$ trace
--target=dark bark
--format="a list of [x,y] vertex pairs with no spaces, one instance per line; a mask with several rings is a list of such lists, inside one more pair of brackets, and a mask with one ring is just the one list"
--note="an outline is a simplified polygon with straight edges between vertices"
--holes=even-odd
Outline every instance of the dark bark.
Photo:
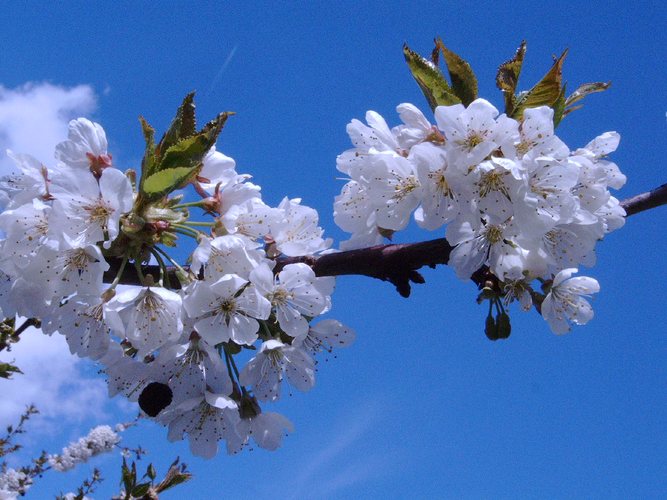
[[[276,271],[290,263],[305,263],[312,267],[317,276],[363,275],[391,282],[402,296],[409,297],[412,283],[425,283],[424,279],[417,270],[425,266],[433,268],[437,265],[446,265],[453,247],[443,238],[432,240],[416,243],[379,245],[372,247],[317,256],[293,257],[280,258],[277,263]],[[667,183],[658,188],[621,201],[621,205],[629,216],[667,203]],[[140,284],[135,268],[131,266],[127,266],[120,282],[126,284]],[[482,268],[472,276],[472,280],[480,287],[488,280],[495,281],[486,268]],[[110,264],[110,268],[105,275],[105,282],[111,282],[115,277],[120,264],[120,259],[114,259]],[[145,266],[145,274],[152,274],[157,281],[159,274],[158,266]],[[171,284],[179,284],[173,269],[169,270]]]

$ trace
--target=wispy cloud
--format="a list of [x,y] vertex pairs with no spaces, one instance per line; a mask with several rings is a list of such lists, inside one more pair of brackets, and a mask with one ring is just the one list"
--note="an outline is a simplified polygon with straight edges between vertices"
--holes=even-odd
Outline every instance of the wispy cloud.
[[339,431],[331,434],[335,436],[316,453],[308,456],[307,462],[295,466],[292,470],[297,471],[290,484],[290,498],[330,498],[342,490],[382,476],[387,472],[387,465],[393,461],[391,452],[384,449],[382,453],[362,455],[362,458],[350,459],[350,456],[361,456],[353,450],[367,440],[369,432],[377,428],[382,412],[378,404],[370,404],[366,402],[362,405],[355,406],[354,410],[342,416],[334,427]]
[[236,44],[231,50],[223,63],[216,74],[211,83],[205,94],[206,95],[210,94],[215,88],[219,83],[224,73],[228,67],[232,60],[237,50],[238,46]]

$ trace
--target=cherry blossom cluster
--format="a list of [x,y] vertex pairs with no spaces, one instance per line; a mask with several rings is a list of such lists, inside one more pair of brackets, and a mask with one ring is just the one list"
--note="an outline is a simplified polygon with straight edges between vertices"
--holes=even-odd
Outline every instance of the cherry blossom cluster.
[[[316,211],[301,204],[299,199],[285,199],[275,208],[263,203],[258,186],[236,172],[234,160],[211,148],[184,196],[197,196],[197,201],[170,194],[148,203],[133,172],[123,172],[114,166],[103,128],[83,117],[69,123],[69,139],[57,145],[54,164],[47,167],[29,155],[7,153],[16,162],[17,172],[0,180],[0,200],[6,208],[0,215],[0,229],[5,235],[0,244],[0,306],[5,316],[41,317],[43,332],[64,334],[72,353],[101,362],[107,375],[110,395],[121,394],[139,403],[144,412],[167,427],[170,441],[188,437],[193,454],[210,457],[217,453],[219,440],[224,440],[229,453],[237,453],[252,440],[260,447],[275,450],[292,424],[281,414],[263,411],[261,405],[278,400],[286,383],[304,392],[315,384],[315,354],[350,344],[355,333],[334,319],[312,320],[330,311],[335,279],[317,277],[307,264],[280,265],[282,256],[305,256],[328,250],[332,241],[323,238]],[[124,270],[134,267],[141,286],[119,284]],[[191,242],[188,268],[177,264],[186,260],[182,240]],[[193,211],[211,216],[208,221],[190,220]],[[117,275],[104,278],[114,260],[117,264]],[[64,459],[52,465],[68,467]],[[147,273],[150,264],[159,271]]]
[[[48,462],[51,467],[56,470],[62,472],[69,470],[81,463],[84,463],[94,456],[111,451],[119,443],[121,439],[117,432],[107,425],[101,425],[94,428],[85,436],[80,438],[75,442],[70,443],[67,447],[63,448],[62,453],[58,455],[49,455]],[[120,433],[125,429],[120,423],[120,427],[117,429]]]
[[[460,279],[467,279],[484,265],[499,279],[505,305],[516,299],[524,310],[530,309],[534,301],[541,302],[541,313],[555,333],[569,332],[570,324],[586,324],[593,316],[593,309],[584,297],[600,290],[597,281],[587,277],[572,277],[579,265],[592,266],[595,261],[595,245],[605,234],[623,226],[625,212],[608,190],[623,187],[626,178],[606,156],[616,149],[620,138],[616,132],[604,133],[580,149],[572,150],[554,133],[554,110],[545,106],[525,110],[521,122],[502,114],[486,100],[476,99],[467,108],[461,104],[436,107],[434,125],[412,104],[401,104],[396,108],[403,123],[391,129],[379,114],[369,110],[365,124],[355,119],[346,128],[354,147],[338,156],[336,167],[350,178],[334,202],[335,223],[353,236],[340,246],[349,249],[381,244],[385,238],[406,227],[412,215],[420,227],[432,231],[446,226],[446,239],[454,248],[448,260]],[[546,297],[534,291],[531,284],[538,279],[542,284]]]
[[24,495],[32,485],[33,481],[29,475],[22,471],[11,468],[8,468],[0,473],[0,498],[9,500],[13,500]]

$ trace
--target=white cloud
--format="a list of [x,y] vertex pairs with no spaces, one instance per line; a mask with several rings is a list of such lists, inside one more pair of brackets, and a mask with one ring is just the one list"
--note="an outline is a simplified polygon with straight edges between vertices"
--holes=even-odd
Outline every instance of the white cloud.
[[58,86],[47,83],[28,83],[12,90],[0,86],[0,173],[8,173],[13,167],[13,163],[5,156],[5,149],[11,149],[18,153],[28,153],[47,165],[52,163],[55,145],[67,138],[67,124],[71,119],[91,113],[96,108],[96,94],[89,85],[80,85],[70,88]]
[[[90,364],[71,355],[64,338],[58,334],[48,337],[33,329],[28,329],[22,334],[20,342],[14,345],[11,352],[2,351],[2,361],[14,360],[24,374],[15,374],[11,380],[0,379],[0,393],[2,397],[0,408],[0,425],[15,423],[18,417],[28,404],[35,403],[41,414],[31,420],[31,430],[38,428],[47,433],[54,425],[83,423],[90,419],[99,419],[105,417],[105,406],[108,402],[106,385],[101,377],[92,377],[84,372],[90,371]],[[13,169],[13,163],[5,155],[6,149],[29,154],[48,165],[53,161],[55,145],[67,138],[67,124],[73,118],[91,113],[96,108],[96,94],[89,85],[81,85],[69,88],[45,83],[28,83],[12,90],[0,86],[0,174],[4,174]]]
[[0,379],[0,392],[4,401],[0,407],[0,426],[16,422],[18,417],[28,404],[34,404],[40,412],[40,417],[35,419],[39,423],[39,427],[49,427],[53,423],[79,423],[90,418],[99,419],[105,416],[104,406],[108,400],[105,382],[100,378],[85,377],[82,372],[85,362],[70,354],[65,338],[57,333],[50,337],[31,327],[22,333],[20,341],[13,345],[10,352],[3,352],[3,360],[12,361],[22,370],[23,374],[14,374],[11,380]]

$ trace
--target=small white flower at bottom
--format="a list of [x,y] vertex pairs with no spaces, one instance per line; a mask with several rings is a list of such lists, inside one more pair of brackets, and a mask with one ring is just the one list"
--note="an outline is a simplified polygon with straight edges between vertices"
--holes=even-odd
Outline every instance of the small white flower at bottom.
[[571,277],[574,273],[578,272],[578,268],[568,268],[559,272],[555,277],[550,291],[545,298],[541,307],[541,314],[549,324],[553,332],[559,334],[570,332],[570,322],[579,325],[585,324],[593,318],[594,314],[592,307],[584,297],[600,291],[599,283],[595,279],[588,277]]

